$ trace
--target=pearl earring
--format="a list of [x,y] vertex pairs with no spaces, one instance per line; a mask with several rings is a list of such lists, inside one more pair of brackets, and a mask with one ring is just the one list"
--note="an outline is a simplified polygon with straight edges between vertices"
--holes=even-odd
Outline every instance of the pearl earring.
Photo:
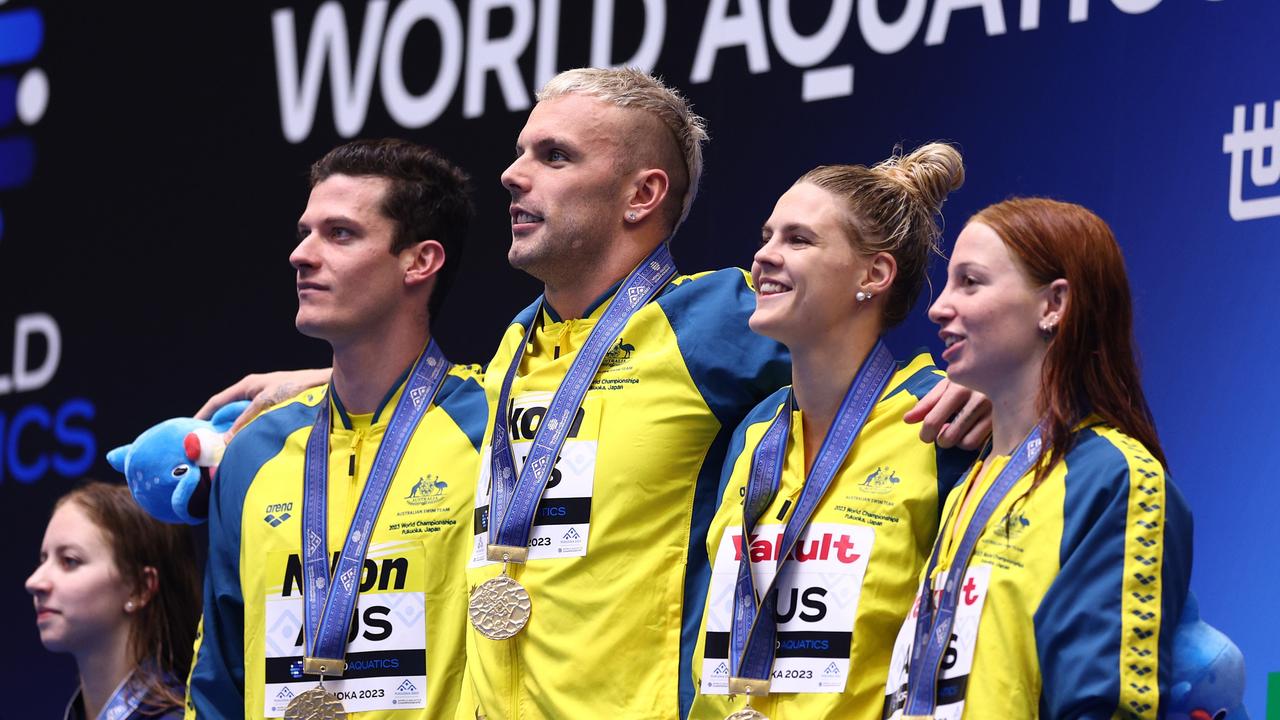
[[855,299],[860,303],[864,302],[872,298],[873,294],[869,292],[859,291],[855,294]]
[[130,613],[134,611],[136,606],[133,600],[127,600],[124,606],[125,611]]

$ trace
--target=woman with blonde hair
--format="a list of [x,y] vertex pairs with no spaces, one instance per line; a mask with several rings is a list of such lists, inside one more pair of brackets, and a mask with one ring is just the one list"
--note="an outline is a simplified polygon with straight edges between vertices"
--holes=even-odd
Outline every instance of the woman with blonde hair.
[[928,313],[940,327],[950,379],[990,396],[992,403],[992,447],[947,499],[942,530],[931,555],[912,615],[903,625],[895,646],[885,717],[1154,718],[1165,715],[1173,633],[1186,598],[1191,558],[1191,520],[1186,504],[1167,476],[1167,465],[1139,379],[1133,339],[1131,300],[1122,254],[1107,223],[1079,205],[1035,198],[1004,201],[977,212],[957,238],[945,288]]
[[199,585],[190,533],[185,527],[165,525],[151,518],[135,504],[126,486],[91,481],[58,499],[41,545],[39,565],[25,583],[27,591],[32,594],[41,641],[50,651],[71,653],[76,661],[81,681],[67,708],[65,719],[181,718],[184,703],[183,684],[189,670],[199,610]]
[[[973,456],[967,452],[939,450],[902,421],[917,400],[945,382],[926,353],[904,363],[896,362],[880,338],[906,316],[923,288],[929,256],[937,252],[938,216],[945,197],[964,182],[961,154],[947,144],[933,143],[869,167],[857,165],[822,166],[805,174],[780,198],[765,224],[751,270],[758,297],[750,328],[789,347],[793,381],[760,404],[734,432],[723,472],[721,505],[711,523],[707,546],[713,568],[692,670],[698,690],[690,717],[699,720],[846,718],[879,720],[893,637],[911,604],[917,578],[938,528],[940,502]],[[970,434],[984,438],[987,426],[980,421]]]

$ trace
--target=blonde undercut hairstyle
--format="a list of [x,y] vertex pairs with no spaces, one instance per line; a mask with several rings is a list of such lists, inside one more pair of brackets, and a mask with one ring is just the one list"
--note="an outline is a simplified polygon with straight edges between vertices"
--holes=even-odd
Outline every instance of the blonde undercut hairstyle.
[[[562,72],[547,82],[537,94],[537,100],[542,101],[572,94],[590,97],[618,107],[638,110],[655,119],[668,130],[672,143],[661,143],[656,147],[645,141],[644,133],[638,129],[636,137],[629,138],[632,149],[649,146],[657,157],[637,158],[640,162],[656,160],[667,173],[671,183],[671,189],[663,210],[670,223],[672,235],[686,217],[696,196],[703,165],[702,146],[708,138],[704,119],[693,112],[687,99],[676,90],[665,85],[662,80],[638,68],[580,68]],[[679,206],[675,205],[674,198],[679,198]]]
[[891,157],[869,168],[861,165],[820,166],[803,175],[796,183],[811,183],[831,193],[845,203],[848,230],[856,250],[869,256],[885,251],[894,257],[898,270],[884,310],[885,327],[891,327],[901,322],[909,313],[925,283],[930,254],[941,254],[939,245],[941,208],[948,194],[962,186],[965,176],[962,155],[951,145],[935,142],[926,144],[905,155],[897,147]]

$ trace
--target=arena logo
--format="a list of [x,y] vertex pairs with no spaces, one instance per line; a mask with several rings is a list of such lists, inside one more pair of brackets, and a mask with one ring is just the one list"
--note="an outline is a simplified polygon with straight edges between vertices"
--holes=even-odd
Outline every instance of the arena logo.
[[[1253,104],[1251,124],[1247,120],[1247,105],[1234,106],[1232,130],[1223,136],[1223,153],[1231,156],[1229,188],[1229,213],[1232,220],[1241,221],[1280,216],[1280,194],[1248,198],[1246,195],[1261,195],[1260,189],[1280,186],[1280,100],[1272,102],[1271,121],[1267,121],[1267,102]],[[1245,155],[1249,156],[1249,178],[1251,185],[1247,194],[1244,179]]]
[[[15,120],[32,127],[43,117],[48,102],[49,90],[47,75],[38,67],[20,68],[33,62],[43,45],[44,24],[42,15],[32,7],[0,13],[0,89],[0,130],[8,130]],[[35,165],[35,148],[32,138],[20,133],[0,139],[0,191],[24,187],[31,181]],[[4,215],[0,211],[0,239],[4,234]],[[20,78],[13,70],[21,71]]]
[[[359,28],[350,28],[339,0],[327,0],[315,10],[309,29],[301,28],[293,8],[276,9],[271,16],[276,75],[283,136],[291,143],[302,143],[313,131],[327,67],[335,130],[343,137],[355,137],[365,125],[377,78],[381,101],[391,119],[403,129],[428,127],[446,111],[462,83],[462,116],[470,120],[486,113],[486,84],[491,73],[496,79],[507,111],[529,109],[533,92],[557,72],[562,1],[573,5],[572,12],[581,12],[587,0],[475,0],[466,6],[466,24],[455,0],[403,0],[391,8],[390,0],[368,0]],[[713,0],[708,5],[694,51],[688,82],[698,84],[712,80],[720,52],[732,48],[744,48],[750,74],[771,72],[770,45],[789,66],[802,69],[800,98],[807,102],[852,95],[854,66],[841,61],[822,68],[849,34],[855,11],[861,38],[867,47],[879,54],[896,54],[910,45],[924,28],[924,46],[944,44],[952,16],[960,11],[980,11],[988,37],[1008,32],[1003,0],[908,0],[898,16],[886,19],[877,0],[833,0],[819,29],[806,35],[797,30],[792,20],[790,0]],[[644,21],[630,32],[640,40],[631,58],[614,57],[613,39],[616,0],[591,0],[590,63],[595,66],[633,66],[652,71],[664,51],[668,0],[642,0]],[[403,63],[411,32],[428,25],[440,38],[432,85],[419,93],[408,89]],[[1072,24],[1089,20],[1092,5],[1107,4],[1129,15],[1152,11],[1163,0],[1068,0],[1067,17]],[[1035,31],[1040,25],[1042,0],[1018,0],[1018,29]],[[494,15],[500,11],[511,15],[510,29],[501,37],[491,37]],[[518,64],[533,44],[533,86],[527,85]]]

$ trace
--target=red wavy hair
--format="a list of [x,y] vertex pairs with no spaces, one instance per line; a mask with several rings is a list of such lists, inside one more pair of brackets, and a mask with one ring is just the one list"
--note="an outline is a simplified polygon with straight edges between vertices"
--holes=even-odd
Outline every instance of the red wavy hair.
[[1045,442],[1049,449],[1035,476],[1037,486],[1055,464],[1063,459],[1074,443],[1072,430],[1092,412],[1142,444],[1164,467],[1168,467],[1141,384],[1133,335],[1132,302],[1122,253],[1109,226],[1095,214],[1079,205],[1040,198],[1017,198],[991,205],[970,218],[989,227],[999,235],[1034,286],[1044,286],[1061,277],[1069,283],[1069,298],[1054,335],[1050,338],[1043,365],[1038,407],[1047,422]]

